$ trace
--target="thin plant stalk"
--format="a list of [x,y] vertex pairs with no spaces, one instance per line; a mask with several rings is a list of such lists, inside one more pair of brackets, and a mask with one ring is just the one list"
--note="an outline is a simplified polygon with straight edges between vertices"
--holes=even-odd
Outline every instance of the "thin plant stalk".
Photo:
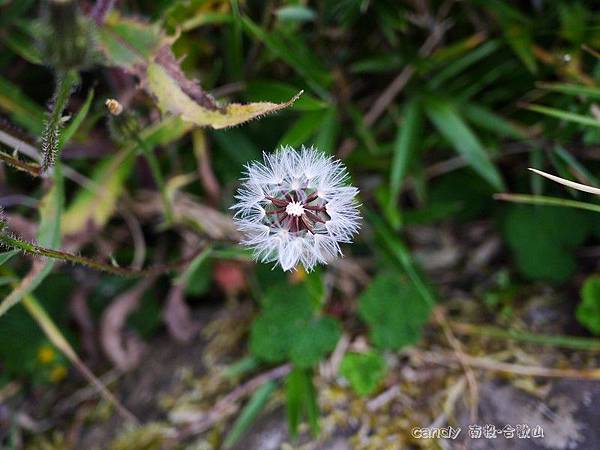
[[516,194],[500,193],[494,195],[494,199],[512,202],[539,205],[557,206],[564,207],[569,207],[587,210],[595,212],[600,212],[600,205],[596,205],[591,203],[577,201],[555,197],[539,196],[523,194]]
[[191,257],[172,264],[168,264],[156,266],[141,270],[121,267],[108,264],[89,258],[57,250],[44,247],[25,241],[14,236],[1,229],[0,232],[0,244],[11,249],[17,249],[27,254],[60,260],[86,266],[93,269],[127,277],[138,277],[158,274],[171,271],[180,267],[186,264],[198,254],[196,251]]
[[159,189],[164,208],[165,219],[168,226],[174,222],[174,215],[171,200],[168,194],[165,181],[161,171],[159,162],[154,153],[136,133],[135,135],[135,139],[143,153],[149,165],[153,177]]
[[138,146],[148,163],[154,180],[159,190],[164,207],[165,220],[167,225],[171,225],[174,220],[174,216],[172,204],[167,190],[165,181],[160,168],[160,165],[154,153],[140,136],[134,126],[132,126],[124,121],[123,124],[123,130],[129,138],[133,139]]
[[515,329],[504,329],[493,326],[485,325],[470,324],[452,321],[448,321],[453,330],[460,334],[485,336],[500,339],[506,339],[536,344],[591,351],[600,351],[600,339],[586,338],[570,336],[554,335],[543,335]]

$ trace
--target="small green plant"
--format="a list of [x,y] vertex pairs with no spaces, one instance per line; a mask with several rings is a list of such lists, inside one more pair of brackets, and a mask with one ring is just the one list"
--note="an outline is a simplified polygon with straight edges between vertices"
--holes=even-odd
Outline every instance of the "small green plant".
[[386,374],[386,365],[385,360],[379,352],[372,351],[365,353],[356,353],[350,352],[345,355],[340,367],[340,374],[348,380],[356,393],[363,396],[368,396],[374,392]]
[[592,276],[587,279],[581,289],[581,301],[576,310],[576,316],[579,322],[587,328],[591,332],[597,335],[600,335],[600,277],[596,276]]

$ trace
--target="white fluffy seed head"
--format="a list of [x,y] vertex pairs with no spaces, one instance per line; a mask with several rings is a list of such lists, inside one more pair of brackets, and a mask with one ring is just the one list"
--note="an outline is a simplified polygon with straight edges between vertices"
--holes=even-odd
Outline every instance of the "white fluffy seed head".
[[342,163],[313,148],[302,147],[299,151],[287,146],[272,154],[263,153],[263,162],[256,161],[247,165],[241,186],[235,197],[238,202],[231,207],[236,211],[234,219],[244,238],[241,243],[252,248],[257,261],[278,263],[285,271],[295,269],[300,263],[308,272],[318,264],[325,264],[342,254],[338,243],[351,242],[354,234],[358,232],[361,219],[355,199],[359,189],[347,185],[348,174]]

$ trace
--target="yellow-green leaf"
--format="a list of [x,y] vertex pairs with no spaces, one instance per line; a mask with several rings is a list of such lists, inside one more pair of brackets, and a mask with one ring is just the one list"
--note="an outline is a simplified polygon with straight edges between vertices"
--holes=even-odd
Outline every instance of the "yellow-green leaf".
[[151,63],[147,70],[147,78],[148,88],[154,95],[162,112],[181,116],[184,121],[191,122],[199,126],[209,126],[218,129],[234,126],[270,113],[276,112],[289,106],[301,95],[302,91],[297,94],[287,102],[281,103],[262,102],[245,104],[231,104],[213,109],[202,106],[184,92],[177,81],[171,77],[165,68],[157,63]]

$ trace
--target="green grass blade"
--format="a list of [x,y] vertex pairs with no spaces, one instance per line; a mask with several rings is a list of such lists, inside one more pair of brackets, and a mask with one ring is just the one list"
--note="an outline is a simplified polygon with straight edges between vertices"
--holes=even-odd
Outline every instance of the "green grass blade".
[[432,78],[429,83],[430,88],[435,90],[443,86],[446,81],[462,72],[469,67],[496,51],[500,46],[499,42],[495,41],[489,41],[465,55],[445,66],[445,68]]
[[369,152],[373,154],[377,154],[380,153],[378,145],[372,128],[366,124],[364,115],[363,115],[358,107],[354,105],[350,105],[348,109],[351,118],[353,122],[354,128],[356,133]]
[[580,114],[563,111],[558,109],[541,105],[534,104],[526,105],[526,109],[563,120],[576,123],[587,126],[600,127],[600,122],[593,117]]
[[481,105],[472,103],[468,103],[461,105],[460,111],[468,121],[479,127],[479,128],[487,130],[501,137],[509,137],[517,139],[521,139],[525,138],[525,134],[518,128],[506,119],[487,108]]
[[494,195],[494,199],[518,203],[522,203],[536,205],[546,205],[557,206],[581,209],[600,213],[600,205],[561,198],[553,197],[528,195],[526,194],[515,194],[502,193]]
[[324,115],[322,111],[313,111],[304,113],[288,130],[280,140],[278,146],[287,145],[294,147],[296,147],[308,141],[317,131],[322,124]]
[[580,162],[570,153],[562,147],[558,146],[553,149],[554,153],[569,166],[573,170],[577,172],[588,180],[596,187],[598,186],[599,182],[597,177],[595,176]]
[[24,59],[32,64],[39,65],[43,65],[43,57],[39,49],[35,44],[35,42],[25,24],[18,24],[16,26],[4,33],[1,38],[5,46]]
[[423,113],[420,104],[418,100],[410,100],[404,108],[404,120],[398,130],[396,139],[393,148],[394,152],[391,169],[390,178],[390,197],[389,199],[390,207],[397,205],[401,187],[407,173],[409,164],[417,149],[422,130]]
[[277,387],[277,382],[270,380],[262,385],[254,394],[242,410],[234,424],[224,440],[223,444],[223,448],[228,449],[233,447],[254,422],[266,405],[269,399]]
[[303,372],[300,368],[294,368],[287,377],[285,382],[286,390],[286,407],[288,423],[288,429],[290,434],[293,438],[297,438],[302,413],[303,395],[303,386],[302,382]]
[[572,84],[566,83],[537,83],[537,86],[542,89],[544,89],[563,94],[568,95],[585,97],[589,99],[600,99],[600,88],[592,86]]
[[322,119],[320,128],[317,133],[314,140],[314,145],[320,150],[326,153],[330,154],[334,153],[337,140],[340,130],[340,124],[336,109],[334,108],[329,108],[326,112]]
[[30,295],[26,295],[23,299],[23,305],[32,317],[38,324],[53,345],[61,351],[82,374],[100,393],[108,402],[115,406],[117,411],[122,415],[122,417],[133,422],[138,422],[134,415],[122,405],[93,373],[80,359],[71,345],[64,336],[51,318],[37,300]]
[[313,436],[317,436],[320,430],[319,423],[319,416],[320,414],[318,405],[317,394],[312,379],[312,371],[305,370],[303,373],[304,395],[305,407],[310,429]]
[[94,96],[94,91],[92,88],[88,93],[85,101],[73,119],[65,129],[62,133],[60,139],[60,147],[62,148],[70,141],[77,131],[83,122],[89,112]]
[[42,133],[45,116],[44,109],[24,94],[20,88],[4,78],[0,77],[0,109],[6,112],[14,122],[23,127],[32,134],[37,136]]
[[534,74],[537,72],[537,65],[533,50],[533,38],[528,24],[522,24],[515,21],[509,22],[508,20],[503,26],[505,35],[508,42],[517,56],[518,56],[530,72]]
[[445,100],[432,98],[427,101],[426,106],[426,113],[439,131],[465,159],[473,168],[476,172],[490,183],[495,188],[499,190],[503,189],[504,184],[499,173],[491,161],[488,155],[476,136],[467,125],[452,104]]
[[245,31],[252,37],[260,41],[276,56],[284,61],[306,80],[311,88],[321,96],[325,98],[329,97],[329,92],[323,88],[332,82],[332,75],[323,68],[313,55],[306,54],[306,51],[298,45],[294,48],[277,33],[272,33],[268,32],[247,17],[242,17],[242,24]]
[[241,79],[243,67],[242,44],[242,34],[240,10],[238,0],[230,0],[231,12],[232,19],[230,28],[228,34],[228,50],[227,52],[228,56],[225,60],[228,65],[233,78],[236,80]]
[[17,250],[11,250],[9,251],[8,251],[0,253],[0,266],[4,264],[8,261],[14,256],[20,252]]
[[192,276],[197,270],[211,254],[213,251],[213,247],[209,246],[194,258],[190,263],[186,269],[175,281],[176,284],[180,284],[187,285],[189,282]]
[[367,215],[374,228],[375,232],[392,256],[403,268],[415,286],[423,300],[432,308],[435,306],[436,300],[435,296],[428,287],[426,282],[415,265],[410,251],[398,236],[391,232],[378,215],[371,211],[367,211]]

